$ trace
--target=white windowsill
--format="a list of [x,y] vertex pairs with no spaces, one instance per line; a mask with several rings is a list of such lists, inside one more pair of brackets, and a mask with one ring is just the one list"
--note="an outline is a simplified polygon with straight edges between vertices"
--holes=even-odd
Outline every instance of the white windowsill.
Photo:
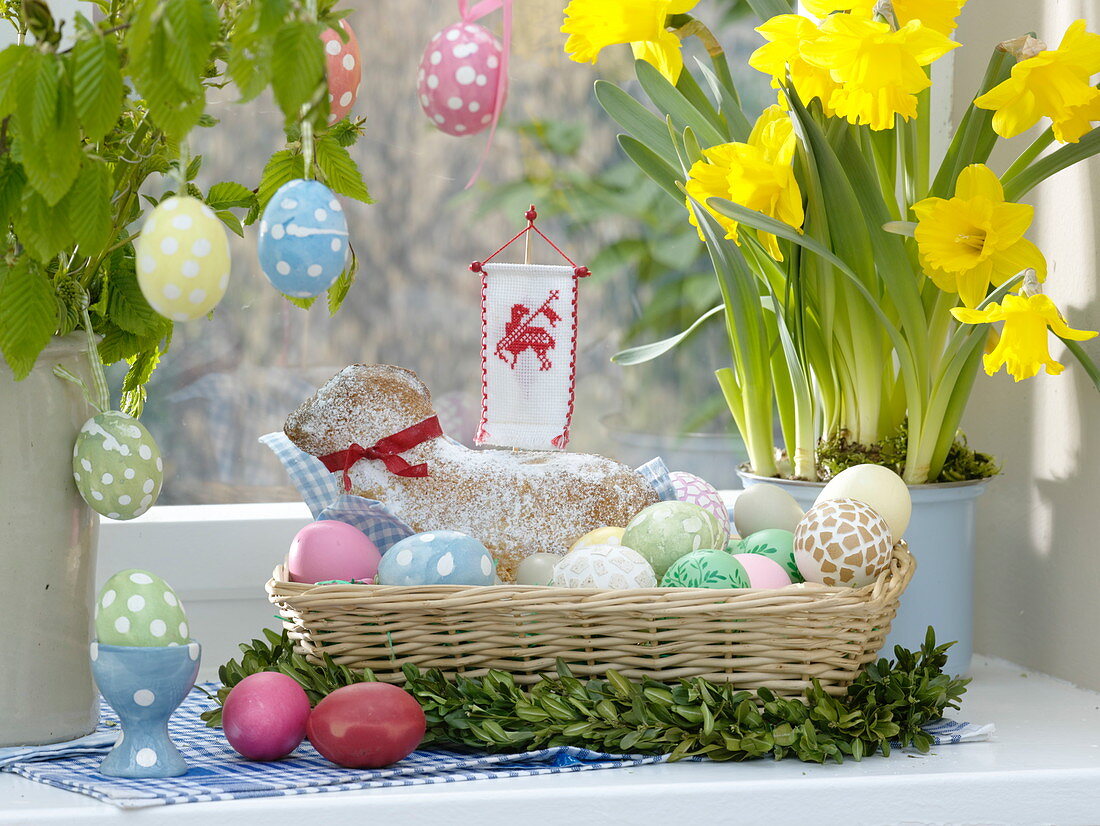
[[792,761],[755,761],[738,764],[682,764],[593,771],[561,775],[179,805],[128,811],[6,774],[0,774],[0,826],[55,823],[73,826],[96,823],[230,825],[306,822],[335,826],[368,823],[513,825],[541,821],[540,810],[556,823],[677,823],[706,824],[811,822],[816,826],[886,823],[953,824],[1030,823],[1094,824],[1100,821],[1100,695],[998,660],[978,656],[972,685],[959,716],[976,722],[994,722],[998,728],[994,741],[937,747],[929,755],[899,754],[840,765],[813,766]]

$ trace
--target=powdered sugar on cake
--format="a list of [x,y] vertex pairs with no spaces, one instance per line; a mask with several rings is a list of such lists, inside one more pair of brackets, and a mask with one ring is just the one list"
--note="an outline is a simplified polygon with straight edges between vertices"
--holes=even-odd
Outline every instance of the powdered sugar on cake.
[[[606,525],[625,525],[635,513],[656,500],[656,495],[641,476],[625,465],[593,454],[496,450],[472,450],[441,437],[411,448],[401,455],[411,464],[428,463],[428,478],[405,478],[389,472],[380,461],[361,460],[349,470],[353,493],[382,501],[415,530],[454,529],[480,539],[495,556],[502,580],[512,581],[517,563],[533,552],[564,554],[575,540],[592,529]],[[353,365],[340,372],[288,418],[285,431],[300,449],[317,456],[347,449],[352,442],[368,447],[433,415],[427,388],[412,371],[387,365]]]

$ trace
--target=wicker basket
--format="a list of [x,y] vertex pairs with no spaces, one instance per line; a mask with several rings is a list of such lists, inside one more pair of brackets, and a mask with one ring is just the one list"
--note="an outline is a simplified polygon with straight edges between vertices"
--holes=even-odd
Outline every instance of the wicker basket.
[[446,675],[482,676],[492,668],[512,673],[518,683],[529,684],[555,671],[557,659],[565,661],[576,676],[597,676],[613,668],[629,678],[649,677],[666,683],[694,675],[751,689],[766,687],[781,695],[798,696],[814,677],[831,693],[839,695],[882,646],[902,594],[916,566],[903,542],[894,549],[890,566],[872,584],[860,589],[803,584],[772,590],[719,591],[707,589],[661,588],[622,591],[523,586],[455,586],[315,585],[291,582],[281,565],[266,586],[270,599],[278,608],[297,650],[316,663],[321,652],[354,669],[369,667],[381,681],[401,684],[403,663],[442,670]]

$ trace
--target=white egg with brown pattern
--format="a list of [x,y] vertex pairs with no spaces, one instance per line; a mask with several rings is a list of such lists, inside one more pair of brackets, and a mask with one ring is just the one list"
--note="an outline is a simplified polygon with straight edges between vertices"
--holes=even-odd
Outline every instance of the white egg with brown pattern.
[[807,581],[833,586],[862,587],[871,583],[889,563],[893,542],[887,522],[871,507],[855,499],[840,498],[816,504],[798,524],[794,533],[794,555],[799,571]]

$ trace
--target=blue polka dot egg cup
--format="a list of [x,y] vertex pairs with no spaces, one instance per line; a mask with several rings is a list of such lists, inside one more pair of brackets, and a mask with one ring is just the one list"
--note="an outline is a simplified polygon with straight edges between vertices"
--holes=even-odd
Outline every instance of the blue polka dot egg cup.
[[101,763],[100,770],[103,775],[128,778],[159,778],[180,776],[187,772],[188,765],[168,735],[168,720],[193,687],[198,672],[201,650],[197,641],[186,644],[160,647],[120,646],[92,642],[90,652],[93,672],[99,691],[119,716],[122,730],[114,747]]
[[481,542],[461,532],[450,530],[439,530],[416,534],[405,538],[390,547],[381,560],[377,580],[380,584],[404,586],[437,585],[493,585],[496,580],[495,563],[490,553]]
[[320,295],[336,281],[345,268],[348,245],[348,228],[342,207],[332,190],[318,181],[300,179],[290,181],[278,189],[269,202],[261,218],[258,246],[258,256],[263,273],[275,288],[290,296],[304,298]]

